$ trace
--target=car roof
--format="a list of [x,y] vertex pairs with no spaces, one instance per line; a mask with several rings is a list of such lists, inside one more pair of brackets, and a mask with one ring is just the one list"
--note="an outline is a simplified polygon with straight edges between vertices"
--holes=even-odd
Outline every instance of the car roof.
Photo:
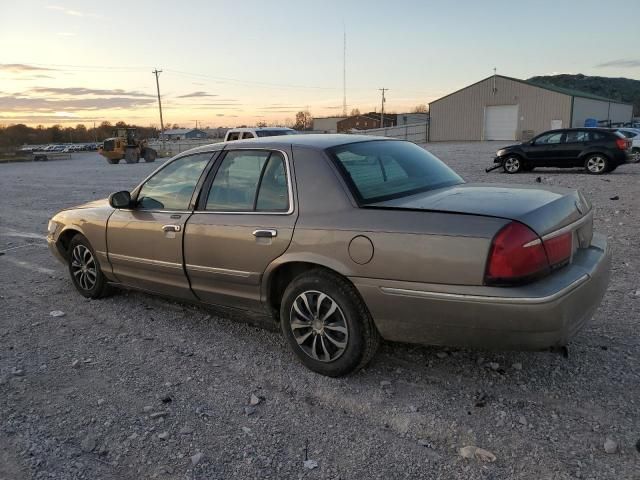
[[208,151],[220,150],[228,146],[232,148],[240,147],[245,148],[249,147],[276,148],[285,149],[294,146],[309,148],[319,150],[323,150],[337,146],[353,143],[380,140],[390,141],[395,139],[390,138],[364,135],[340,134],[302,134],[300,135],[293,135],[266,137],[242,140],[238,140],[231,142],[221,142],[197,147],[188,151],[190,154]]

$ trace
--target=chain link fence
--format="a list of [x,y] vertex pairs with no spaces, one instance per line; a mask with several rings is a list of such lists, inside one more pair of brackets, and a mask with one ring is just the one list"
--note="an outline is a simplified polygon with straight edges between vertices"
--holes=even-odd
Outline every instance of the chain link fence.
[[163,146],[163,142],[159,140],[152,140],[148,142],[148,146],[156,150],[160,157],[171,157],[183,152],[199,146],[221,142],[222,139],[195,139],[193,140],[165,141]]

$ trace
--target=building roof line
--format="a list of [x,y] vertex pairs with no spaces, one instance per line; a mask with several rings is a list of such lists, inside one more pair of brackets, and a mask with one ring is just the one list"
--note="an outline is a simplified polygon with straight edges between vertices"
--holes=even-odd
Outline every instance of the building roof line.
[[585,92],[553,86],[541,83],[533,82],[503,75],[495,74],[497,75],[491,75],[476,82],[448,94],[429,103],[429,105],[433,104],[448,97],[486,81],[494,77],[499,77],[505,79],[522,83],[529,86],[538,88],[573,97],[585,98],[590,99],[625,105],[631,105],[631,104]]

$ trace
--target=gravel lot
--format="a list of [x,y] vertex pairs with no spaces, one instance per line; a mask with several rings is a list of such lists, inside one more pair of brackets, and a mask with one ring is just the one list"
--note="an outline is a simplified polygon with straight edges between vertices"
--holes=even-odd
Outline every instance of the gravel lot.
[[[439,143],[427,147],[469,181],[494,181],[531,184],[536,182],[580,188],[596,207],[595,229],[607,234],[615,252],[611,287],[593,320],[570,346],[568,359],[549,353],[459,351],[386,343],[370,367],[356,376],[336,380],[315,375],[298,364],[278,333],[254,327],[241,315],[230,315],[179,304],[140,293],[122,292],[101,301],[87,301],[75,292],[64,269],[47,251],[44,238],[48,218],[57,210],[132,187],[159,164],[109,165],[96,154],[78,154],[66,161],[0,165],[0,419],[0,479],[45,478],[156,478],[195,479],[230,478],[317,478],[614,479],[640,478],[640,347],[638,322],[640,311],[640,254],[638,247],[640,164],[624,165],[611,174],[595,178],[578,171],[541,170],[512,176],[484,170],[500,143]],[[459,448],[471,445],[487,449],[497,457],[494,463],[460,457]],[[304,466],[305,453],[318,467]],[[50,316],[55,309],[65,316]]]

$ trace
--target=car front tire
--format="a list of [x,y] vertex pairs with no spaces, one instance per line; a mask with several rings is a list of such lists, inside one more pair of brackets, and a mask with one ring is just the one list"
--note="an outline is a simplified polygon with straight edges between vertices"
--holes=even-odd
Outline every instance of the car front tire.
[[331,377],[339,377],[355,373],[370,362],[379,346],[381,339],[367,308],[355,289],[350,283],[340,276],[321,269],[316,269],[300,275],[289,284],[284,293],[280,311],[280,321],[283,334],[300,362],[314,372]]
[[592,154],[587,157],[585,161],[585,169],[587,173],[595,175],[599,175],[608,172],[610,167],[610,162],[604,155],[600,154]]
[[503,169],[506,173],[513,174],[521,172],[523,169],[523,163],[521,158],[515,155],[511,155],[506,157],[503,162]]
[[96,299],[104,297],[110,293],[110,288],[97,260],[95,252],[86,238],[80,234],[76,234],[70,242],[68,253],[68,267],[72,282],[74,286],[80,294],[87,298]]

